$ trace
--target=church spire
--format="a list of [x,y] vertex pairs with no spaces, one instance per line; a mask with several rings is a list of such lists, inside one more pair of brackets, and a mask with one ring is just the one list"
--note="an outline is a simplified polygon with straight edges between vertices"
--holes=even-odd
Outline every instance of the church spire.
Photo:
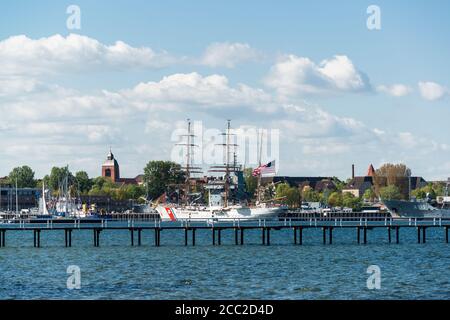
[[372,164],[371,163],[368,169],[367,176],[374,177],[375,175],[375,170]]

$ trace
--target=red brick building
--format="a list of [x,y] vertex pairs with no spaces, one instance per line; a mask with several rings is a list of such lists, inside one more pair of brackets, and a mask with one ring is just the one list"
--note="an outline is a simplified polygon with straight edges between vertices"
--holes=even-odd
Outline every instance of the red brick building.
[[115,158],[111,150],[108,155],[106,159],[102,166],[102,177],[109,178],[114,182],[118,184],[130,184],[143,185],[143,176],[139,175],[134,178],[120,178],[120,167],[118,162]]

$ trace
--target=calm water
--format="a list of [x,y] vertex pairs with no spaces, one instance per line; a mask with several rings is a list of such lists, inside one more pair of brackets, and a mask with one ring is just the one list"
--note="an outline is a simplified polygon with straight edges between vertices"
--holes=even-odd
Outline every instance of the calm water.
[[[153,233],[149,231],[143,233],[143,247],[131,247],[128,231],[104,231],[101,235],[100,248],[92,247],[92,231],[73,231],[73,248],[64,248],[64,231],[42,232],[40,249],[33,248],[32,232],[7,232],[7,248],[0,248],[0,299],[384,299],[450,299],[450,248],[443,242],[443,229],[427,230],[427,244],[417,244],[415,229],[400,229],[401,245],[387,244],[386,229],[368,230],[368,245],[356,245],[356,233],[354,229],[334,229],[334,245],[322,245],[321,230],[304,230],[304,246],[292,246],[293,236],[291,230],[271,231],[271,247],[260,246],[261,231],[246,231],[244,246],[234,246],[234,232],[222,232],[222,246],[211,247],[211,231],[197,230],[197,247],[184,247],[184,232],[163,230],[161,238],[162,246],[157,248],[153,247]],[[66,286],[67,276],[66,270],[69,265],[78,265],[81,269],[81,290],[68,290]],[[369,290],[365,284],[369,275],[365,272],[369,265],[378,265],[381,269],[381,290]]]

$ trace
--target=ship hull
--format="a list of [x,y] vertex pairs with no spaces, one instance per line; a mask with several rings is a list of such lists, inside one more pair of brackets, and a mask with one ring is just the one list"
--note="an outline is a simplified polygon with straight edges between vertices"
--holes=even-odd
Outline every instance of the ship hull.
[[195,221],[207,221],[211,220],[218,221],[229,221],[234,219],[245,220],[271,218],[277,217],[284,211],[284,207],[243,207],[217,208],[180,208],[168,206],[158,206],[156,209],[162,221],[194,220]]
[[425,202],[421,202],[413,201],[414,202],[395,200],[387,200],[383,202],[393,217],[418,218],[450,218],[450,209],[442,209],[436,208]]

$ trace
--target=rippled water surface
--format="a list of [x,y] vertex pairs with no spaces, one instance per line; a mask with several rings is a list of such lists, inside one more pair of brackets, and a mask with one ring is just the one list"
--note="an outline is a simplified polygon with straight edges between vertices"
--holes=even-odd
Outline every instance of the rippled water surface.
[[[368,245],[357,245],[355,229],[335,229],[333,245],[323,245],[321,229],[304,230],[304,245],[293,246],[293,230],[271,231],[271,247],[261,245],[261,231],[246,231],[244,246],[234,246],[234,234],[231,230],[222,232],[222,246],[211,246],[211,230],[198,230],[196,246],[184,247],[184,232],[163,230],[161,238],[161,247],[153,247],[153,231],[143,232],[143,246],[131,248],[129,231],[102,231],[99,248],[92,246],[92,231],[73,231],[73,248],[64,248],[64,231],[43,231],[41,237],[41,248],[33,248],[33,232],[7,232],[7,246],[0,249],[0,299],[269,299],[450,299],[450,248],[444,241],[443,229],[427,230],[427,244],[417,244],[415,229],[401,229],[401,244],[388,244],[386,230],[381,228],[368,231]],[[68,290],[66,284],[68,276],[66,270],[69,265],[78,265],[81,270],[81,290]],[[366,271],[370,265],[378,265],[381,270],[381,290],[368,290],[366,282],[369,275]]]

